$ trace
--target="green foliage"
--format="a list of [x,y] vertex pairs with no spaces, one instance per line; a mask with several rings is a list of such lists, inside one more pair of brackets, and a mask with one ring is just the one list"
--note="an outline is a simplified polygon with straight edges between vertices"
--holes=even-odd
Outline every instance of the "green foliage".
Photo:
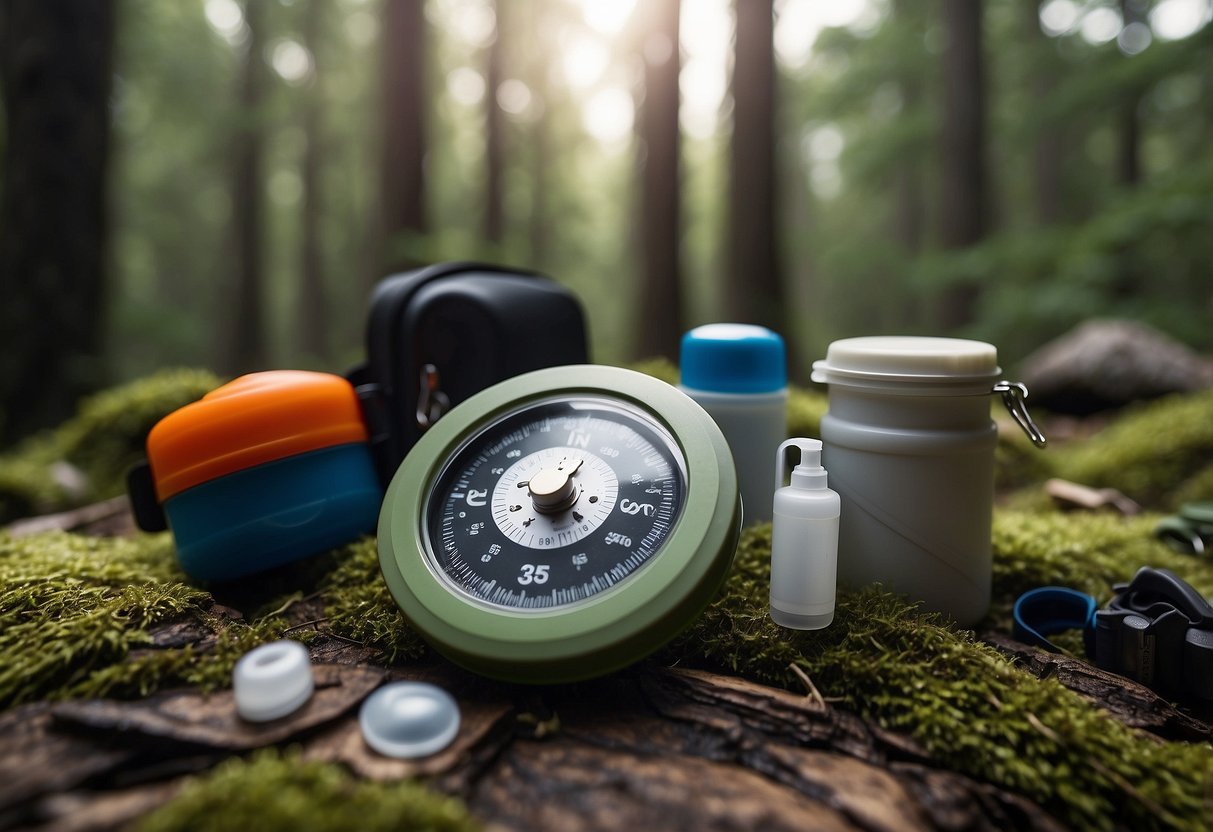
[[367,832],[378,830],[417,830],[421,832],[471,832],[479,827],[459,801],[438,794],[410,781],[378,783],[354,779],[346,770],[334,764],[302,760],[297,753],[268,749],[255,753],[247,759],[231,758],[203,776],[191,780],[174,800],[141,820],[136,828],[141,832],[203,832],[242,829],[291,832],[358,829]]
[[1207,241],[1213,237],[1213,165],[1205,162],[1164,174],[1137,189],[1110,196],[1102,211],[1080,224],[1049,229],[1012,230],[966,251],[923,259],[918,266],[918,280],[924,285],[941,286],[964,282],[980,285],[984,292],[980,320],[971,333],[991,340],[1015,357],[1091,317],[1122,317],[1144,320],[1200,349],[1211,347],[1206,311],[1196,299],[1205,295],[1207,280]]
[[[801,632],[782,629],[768,619],[770,526],[765,524],[744,531],[733,573],[720,596],[693,627],[666,652],[671,660],[697,659],[767,683],[797,689],[801,686],[791,666],[803,668],[824,695],[884,726],[913,735],[943,765],[1025,795],[1076,828],[1207,828],[1206,788],[1213,777],[1213,747],[1161,741],[1128,728],[1053,680],[1038,680],[975,639],[971,632],[954,628],[935,615],[922,615],[908,602],[875,588],[857,594],[841,593],[834,622],[825,631]],[[1013,550],[1025,561],[1036,555],[1058,558],[1084,543],[1087,525],[1049,528],[1038,544],[1018,540]]]
[[[126,472],[143,454],[147,434],[161,418],[219,386],[221,380],[207,371],[190,369],[170,369],[90,397],[82,402],[75,417],[56,429],[25,440],[0,459],[0,521],[38,512],[46,512],[118,495],[124,490]],[[60,483],[63,478],[55,475],[54,466],[68,464],[84,477],[82,489]]]

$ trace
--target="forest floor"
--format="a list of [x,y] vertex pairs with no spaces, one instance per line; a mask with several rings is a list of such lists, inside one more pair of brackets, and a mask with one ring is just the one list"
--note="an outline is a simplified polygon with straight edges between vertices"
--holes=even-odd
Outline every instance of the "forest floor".
[[[1209,828],[1213,823],[1213,711],[1174,703],[1072,655],[1045,653],[1010,639],[1009,606],[1022,590],[1049,583],[1076,587],[1107,601],[1111,583],[1128,579],[1142,564],[1172,569],[1206,594],[1213,593],[1213,563],[1176,553],[1151,537],[1154,523],[1184,500],[1213,497],[1213,396],[1198,393],[1137,407],[1034,458],[1007,430],[999,455],[1000,496],[994,526],[994,601],[989,618],[971,632],[878,589],[840,593],[836,622],[820,633],[796,633],[776,627],[766,614],[770,527],[746,529],[727,585],[691,629],[645,662],[599,680],[539,688],[492,682],[461,670],[430,651],[403,621],[380,580],[374,541],[364,540],[242,586],[197,586],[177,570],[169,536],[135,534],[121,502],[88,503],[0,536],[0,828],[93,829],[379,829],[902,829]],[[453,746],[420,762],[390,761],[365,747],[356,720],[360,701],[387,678],[436,682],[454,694],[463,714]],[[228,679],[235,660],[254,645],[284,636],[307,643],[317,674],[317,694],[301,711],[271,723],[252,726],[236,717]],[[1120,489],[1146,506],[1143,515],[1058,511],[1041,487],[1049,475]],[[812,436],[824,400],[801,392],[793,401],[793,432]]]

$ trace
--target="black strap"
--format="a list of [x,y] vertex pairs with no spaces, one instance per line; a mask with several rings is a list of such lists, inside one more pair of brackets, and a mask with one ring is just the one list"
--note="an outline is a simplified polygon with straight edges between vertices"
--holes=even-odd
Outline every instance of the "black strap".
[[127,472],[127,487],[133,515],[139,528],[148,532],[157,532],[167,530],[169,526],[162,506],[158,501],[150,466],[147,461],[142,461]]
[[1059,587],[1045,587],[1021,594],[1014,607],[1015,635],[1019,640],[1058,652],[1046,636],[1069,629],[1083,629],[1087,655],[1101,668],[1131,678],[1165,694],[1213,701],[1213,606],[1190,585],[1168,570],[1142,567],[1130,583],[1114,586],[1117,594],[1104,609],[1095,610],[1095,598],[1075,590]]

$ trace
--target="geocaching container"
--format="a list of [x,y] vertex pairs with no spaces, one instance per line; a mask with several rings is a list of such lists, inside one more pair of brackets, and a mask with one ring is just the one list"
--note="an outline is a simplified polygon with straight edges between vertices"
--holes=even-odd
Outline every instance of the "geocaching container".
[[680,352],[681,389],[705,409],[721,429],[730,447],[737,472],[746,524],[769,521],[771,517],[771,484],[775,478],[774,451],[787,436],[787,378],[785,348],[782,338],[771,330],[758,326],[720,322],[698,327],[683,335]]
[[822,421],[823,460],[844,506],[840,521],[838,561],[839,583],[860,586],[875,582],[923,603],[924,609],[946,613],[963,626],[972,626],[987,613],[991,591],[991,530],[997,429],[991,418],[990,394],[999,392],[1012,415],[1040,448],[1046,443],[1022,404],[1028,392],[1020,383],[1001,381],[995,346],[982,342],[949,338],[880,336],[833,341],[824,360],[815,362],[811,379],[828,384],[828,411]]
[[163,418],[148,435],[147,452],[158,501],[162,503],[175,541],[182,569],[196,579],[218,581],[237,579],[324,551],[374,530],[382,497],[368,445],[368,435],[352,384],[337,375],[298,371],[273,371],[242,376]]

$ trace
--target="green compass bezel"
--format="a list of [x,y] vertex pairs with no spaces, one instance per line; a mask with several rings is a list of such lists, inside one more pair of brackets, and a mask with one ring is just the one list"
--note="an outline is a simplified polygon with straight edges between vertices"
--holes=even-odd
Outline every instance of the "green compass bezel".
[[[729,447],[712,418],[694,401],[666,383],[634,371],[596,364],[541,369],[494,385],[463,402],[429,429],[406,457],[389,486],[379,520],[378,545],[381,568],[391,594],[410,624],[439,652],[471,671],[502,680],[530,683],[555,683],[591,678],[617,670],[653,652],[691,624],[719,589],[731,566],[741,524],[741,509],[736,475]],[[591,397],[624,402],[642,410],[668,430],[684,459],[686,487],[682,509],[666,540],[643,567],[617,585],[586,600],[550,609],[517,611],[478,603],[434,571],[426,551],[424,509],[445,463],[465,442],[506,414],[556,396]]]

